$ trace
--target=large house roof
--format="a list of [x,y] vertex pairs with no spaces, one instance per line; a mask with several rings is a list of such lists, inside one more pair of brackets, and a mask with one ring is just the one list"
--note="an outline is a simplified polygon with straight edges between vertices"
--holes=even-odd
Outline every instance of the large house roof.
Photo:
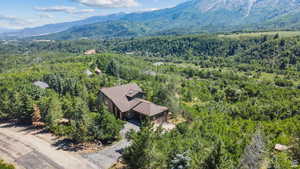
[[128,95],[132,95],[132,91],[139,92],[143,92],[142,90],[137,84],[133,83],[131,84],[124,85],[108,88],[102,88],[101,91],[103,93],[112,101],[113,101],[116,106],[118,107],[121,112],[126,112],[130,110],[140,102],[136,100],[135,99],[131,100],[126,96]]
[[108,88],[102,88],[101,91],[104,95],[110,99],[118,108],[121,112],[126,112],[130,110],[133,110],[141,114],[148,116],[153,116],[160,113],[167,111],[169,109],[166,107],[160,106],[145,100],[138,98],[131,99],[133,97],[139,93],[143,93],[142,89],[137,85],[138,84],[133,83],[131,84],[124,85]]

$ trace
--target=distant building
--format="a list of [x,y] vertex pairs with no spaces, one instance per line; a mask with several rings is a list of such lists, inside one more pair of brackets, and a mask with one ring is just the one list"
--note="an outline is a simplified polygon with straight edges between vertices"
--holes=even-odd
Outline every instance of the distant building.
[[148,70],[144,72],[145,75],[154,76],[158,75],[157,74],[156,72],[149,70]]
[[56,42],[53,40],[41,39],[39,40],[33,40],[33,42]]
[[98,68],[96,66],[95,71],[95,73],[99,75],[103,74],[102,73],[102,71]]
[[167,122],[168,116],[169,111],[167,107],[157,105],[151,102],[147,101],[143,99],[145,94],[140,87],[136,84],[129,84],[108,88],[102,88],[100,91],[100,97],[104,104],[108,106],[109,111],[115,114],[115,116],[121,119],[132,120],[142,120],[148,118],[152,121],[159,124]]
[[88,50],[83,54],[88,55],[92,55],[97,53],[95,49],[90,49],[92,50]]
[[40,88],[44,89],[49,88],[49,85],[46,83],[41,81],[37,81],[32,84]]
[[165,64],[162,62],[157,62],[152,64],[155,66],[160,66]]
[[84,73],[88,76],[94,75],[93,74],[88,68],[87,71],[86,69]]
[[134,55],[136,53],[134,52],[126,52],[126,55]]

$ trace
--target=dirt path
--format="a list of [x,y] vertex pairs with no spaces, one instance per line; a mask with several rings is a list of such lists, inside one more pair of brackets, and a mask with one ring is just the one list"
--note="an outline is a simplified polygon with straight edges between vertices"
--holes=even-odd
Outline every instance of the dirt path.
[[9,124],[0,124],[0,157],[8,162],[12,163],[16,165],[17,169],[100,169],[96,165],[79,155],[74,153],[71,153],[56,149],[57,148],[51,145],[51,140],[43,139],[43,137],[48,137],[41,134],[33,134],[25,127],[15,127]]

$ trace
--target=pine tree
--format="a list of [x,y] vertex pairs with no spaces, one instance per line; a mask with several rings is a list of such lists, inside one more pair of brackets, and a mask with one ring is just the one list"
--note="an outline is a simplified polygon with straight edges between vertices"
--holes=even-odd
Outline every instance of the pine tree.
[[87,104],[80,98],[78,97],[74,99],[74,111],[71,115],[71,123],[72,133],[71,131],[70,136],[74,141],[78,142],[82,142],[90,140],[89,139],[88,135],[90,134],[88,132],[89,120],[87,116],[87,115],[89,112],[89,110]]
[[101,106],[101,108],[93,126],[92,125],[92,130],[94,134],[95,139],[100,140],[107,143],[110,142],[114,141],[119,135],[119,133],[123,127],[123,122],[117,119],[116,118],[113,114],[108,111],[107,107],[103,106]]
[[135,169],[140,168],[148,168],[148,167],[153,159],[149,158],[151,156],[150,152],[147,151],[148,148],[151,148],[151,142],[153,141],[154,137],[154,133],[151,125],[144,125],[141,129],[141,131],[137,133],[132,133],[130,137],[132,141],[132,145],[130,147],[126,148],[123,154],[123,158],[130,169],[131,168]]
[[61,104],[59,98],[55,95],[54,94],[51,98],[49,105],[48,110],[46,117],[46,123],[50,126],[50,130],[52,127],[52,129],[56,126],[58,125],[58,120],[62,118],[63,117],[63,113]]
[[111,75],[114,76],[119,76],[119,72],[118,63],[115,59],[112,59],[112,60],[108,65],[106,69],[106,73]]

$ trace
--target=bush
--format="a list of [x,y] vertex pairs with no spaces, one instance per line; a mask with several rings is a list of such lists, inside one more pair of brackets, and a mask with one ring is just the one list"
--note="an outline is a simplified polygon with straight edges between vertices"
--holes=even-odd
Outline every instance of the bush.
[[277,79],[276,81],[275,79],[275,84],[280,87],[292,87],[293,86],[293,82],[288,80],[281,79]]
[[3,160],[0,160],[0,169],[15,169],[15,167],[13,165],[5,163]]
[[100,140],[105,143],[110,143],[117,139],[121,130],[123,128],[124,122],[117,119],[116,118],[112,113],[108,112],[107,108],[105,107],[103,108],[102,108],[95,118],[95,120],[90,129],[91,130],[93,134],[93,138],[96,140]]
[[272,160],[271,164],[271,168],[278,169],[290,169],[294,168],[292,166],[292,162],[288,155],[289,154],[283,153],[282,152],[280,153],[275,155],[275,156]]

